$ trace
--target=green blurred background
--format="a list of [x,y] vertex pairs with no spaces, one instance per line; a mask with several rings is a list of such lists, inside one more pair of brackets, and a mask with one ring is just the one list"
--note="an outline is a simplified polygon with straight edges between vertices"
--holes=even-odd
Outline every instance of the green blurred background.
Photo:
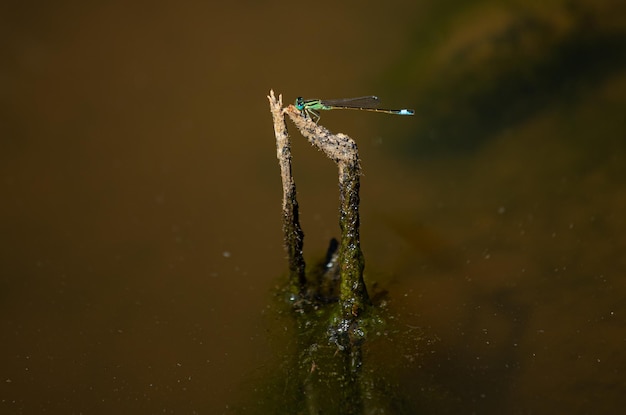
[[[0,413],[232,413],[255,405],[245,398],[280,351],[270,329],[272,291],[287,271],[281,232],[281,187],[267,93],[271,87],[290,104],[296,97],[335,98],[377,94],[385,106],[416,108],[415,118],[337,111],[322,114],[321,124],[357,139],[362,159],[362,234],[368,284],[379,283],[407,327],[420,327],[435,343],[390,351],[399,357],[394,381],[427,413],[616,413],[625,403],[626,281],[626,5],[619,0],[471,2],[385,2],[156,2],[3,2],[0,13]],[[338,235],[336,168],[291,128],[296,178],[308,260],[322,256],[330,237]]]

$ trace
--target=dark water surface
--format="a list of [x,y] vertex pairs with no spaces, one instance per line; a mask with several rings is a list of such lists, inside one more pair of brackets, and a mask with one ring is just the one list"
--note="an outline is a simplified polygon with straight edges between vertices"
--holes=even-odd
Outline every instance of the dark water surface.
[[[412,344],[412,336],[390,335],[387,359],[380,350],[372,355],[388,368],[398,391],[427,413],[535,414],[554,413],[617,413],[626,403],[626,185],[626,12],[620,2],[555,2],[551,5],[483,4],[444,6],[430,2],[364,7],[360,2],[329,3],[145,6],[111,2],[106,5],[68,2],[37,6],[0,6],[0,353],[0,413],[252,413],[254,393],[282,353],[282,320],[272,317],[273,291],[287,270],[280,226],[280,181],[266,93],[272,87],[290,103],[297,96],[329,98],[377,94],[391,107],[416,108],[416,118],[349,112],[324,113],[320,123],[356,138],[362,155],[362,234],[367,282],[386,288],[396,327],[420,331],[428,341]],[[307,260],[322,257],[329,239],[338,235],[336,169],[291,130]]]

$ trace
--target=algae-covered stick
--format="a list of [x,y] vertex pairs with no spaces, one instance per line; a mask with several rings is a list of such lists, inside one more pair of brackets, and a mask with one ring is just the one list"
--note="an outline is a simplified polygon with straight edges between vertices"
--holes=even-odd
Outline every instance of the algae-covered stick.
[[[371,338],[381,336],[385,323],[384,314],[370,298],[363,278],[364,260],[360,244],[359,194],[361,169],[356,141],[344,134],[332,132],[315,122],[316,110],[341,108],[369,110],[404,115],[413,115],[413,110],[385,110],[367,107],[376,103],[374,97],[339,101],[299,100],[295,104],[282,109],[282,101],[270,91],[269,100],[273,117],[283,188],[283,231],[289,259],[288,301],[296,321],[296,351],[278,382],[280,393],[275,396],[276,409],[269,411],[259,407],[260,413],[282,413],[359,415],[379,413],[397,413],[395,398],[389,396],[389,386],[383,375],[379,376],[371,363],[365,363],[366,345]],[[302,256],[303,234],[299,224],[295,185],[291,170],[290,140],[285,123],[285,114],[289,117],[300,132],[307,140],[337,164],[339,187],[339,222],[341,233],[339,240],[332,243],[321,273],[305,272],[305,264]]]
[[270,93],[269,98],[271,112],[273,117],[276,139],[277,155],[279,162],[283,187],[283,225],[284,241],[289,263],[289,292],[295,299],[303,296],[306,289],[305,264],[303,253],[303,241],[304,235],[299,222],[299,216],[295,182],[292,175],[290,140],[285,123],[282,105],[282,95],[277,100],[272,90]]

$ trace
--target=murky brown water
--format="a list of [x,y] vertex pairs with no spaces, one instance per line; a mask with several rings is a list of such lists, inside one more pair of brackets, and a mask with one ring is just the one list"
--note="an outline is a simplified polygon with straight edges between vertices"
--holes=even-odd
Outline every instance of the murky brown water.
[[[421,327],[433,344],[398,347],[395,374],[401,389],[432,413],[614,413],[624,405],[625,340],[626,156],[624,112],[626,97],[623,8],[617,2],[513,8],[480,5],[453,11],[435,5],[289,4],[130,6],[124,3],[2,7],[0,87],[0,406],[0,413],[226,413],[242,404],[278,351],[266,313],[272,290],[286,269],[280,230],[280,182],[266,94],[273,87],[289,102],[297,96],[341,97],[378,93],[391,106],[417,108],[414,120],[358,113],[323,113],[322,123],[359,141],[365,175],[362,181],[362,234],[368,282],[377,281],[388,290],[392,307],[406,327]],[[338,235],[335,166],[294,136],[294,155],[307,257],[321,256],[330,237]]]

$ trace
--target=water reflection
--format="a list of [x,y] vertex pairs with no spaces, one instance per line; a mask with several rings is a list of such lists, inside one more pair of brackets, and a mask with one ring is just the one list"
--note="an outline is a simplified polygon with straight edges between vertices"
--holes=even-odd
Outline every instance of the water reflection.
[[[280,188],[266,95],[270,86],[293,96],[353,96],[377,93],[413,107],[406,97],[415,96],[418,118],[413,125],[362,114],[326,114],[323,122],[358,139],[363,161],[362,232],[367,278],[389,290],[391,308],[406,331],[418,326],[432,342],[397,357],[392,374],[400,392],[431,413],[612,413],[623,404],[623,356],[626,225],[624,96],[624,9],[620,3],[579,1],[515,7],[477,3],[463,7],[411,5],[374,7],[301,4],[262,10],[260,6],[192,5],[137,7],[111,2],[104,6],[66,3],[37,9],[7,8],[1,31],[8,47],[3,53],[0,156],[0,288],[2,372],[0,398],[2,413],[152,413],[157,412],[222,413],[241,403],[284,342],[266,321],[271,293],[285,267],[280,230]],[[330,237],[336,235],[336,186],[325,160],[302,143],[295,154],[308,256],[321,255]],[[293,25],[268,27],[267,21],[295,22],[301,27],[341,27],[342,33],[321,29],[317,36],[293,36]],[[295,47],[318,51],[335,71],[303,72],[312,62]]]
[[[623,127],[611,109],[622,105],[610,98],[615,88],[623,88],[623,80],[617,79],[601,91],[570,109],[551,111],[511,131],[492,138],[489,144],[464,158],[437,162],[431,167],[417,167],[423,178],[412,189],[438,207],[418,207],[412,219],[408,219],[394,247],[404,247],[391,265],[396,267],[395,291],[404,290],[406,296],[397,299],[441,338],[425,356],[426,362],[406,378],[422,379],[425,370],[446,393],[445,403],[457,402],[450,410],[455,413],[471,406],[476,412],[501,413],[516,408],[544,413],[568,410],[610,412],[621,399],[619,369],[624,363],[618,350],[622,335],[623,285],[620,281],[623,272],[624,220],[620,212],[626,201],[623,185],[624,169]],[[594,126],[603,118],[605,135],[596,135]],[[410,183],[401,181],[389,193],[399,192]],[[456,258],[442,265],[441,251]],[[590,394],[600,394],[607,400],[599,405]],[[451,190],[433,197],[439,187]],[[383,247],[385,255],[394,255]]]

